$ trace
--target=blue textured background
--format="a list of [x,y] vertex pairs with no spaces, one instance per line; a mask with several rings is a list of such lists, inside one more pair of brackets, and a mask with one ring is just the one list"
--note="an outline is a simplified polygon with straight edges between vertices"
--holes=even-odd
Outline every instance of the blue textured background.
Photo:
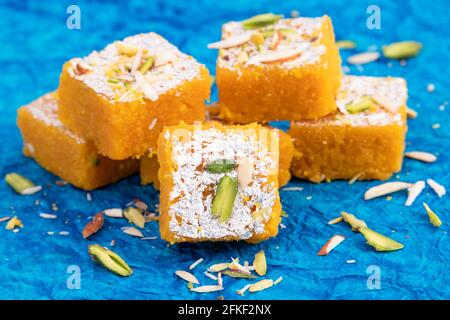
[[[364,66],[364,71],[352,67],[351,72],[355,74],[403,76],[408,80],[410,97],[409,105],[419,111],[419,117],[409,122],[407,149],[420,149],[439,153],[439,160],[432,165],[406,160],[399,179],[409,181],[432,178],[450,187],[449,162],[449,105],[442,111],[438,106],[449,100],[450,84],[448,70],[450,43],[448,12],[450,1],[384,1],[282,1],[134,1],[119,3],[108,3],[104,1],[74,1],[80,6],[82,15],[82,30],[68,30],[65,23],[67,7],[72,1],[1,1],[0,8],[0,67],[1,71],[0,102],[0,150],[1,176],[12,171],[18,171],[45,187],[44,191],[32,196],[18,196],[4,183],[0,182],[0,216],[17,214],[26,225],[18,234],[4,230],[4,222],[0,226],[0,298],[43,299],[215,299],[219,294],[195,294],[188,291],[184,282],[172,275],[176,269],[185,269],[200,256],[207,260],[194,271],[203,284],[213,282],[201,274],[207,265],[236,257],[252,261],[254,253],[265,248],[269,266],[268,277],[284,276],[284,281],[280,285],[256,294],[247,293],[244,299],[433,299],[450,298],[449,247],[449,196],[438,199],[428,187],[414,205],[408,208],[403,205],[405,193],[395,194],[391,202],[383,198],[366,202],[362,200],[363,191],[379,182],[359,182],[349,186],[345,181],[316,185],[296,180],[291,181],[290,186],[302,186],[302,192],[280,192],[284,209],[290,216],[282,222],[287,226],[276,238],[257,245],[238,243],[167,246],[162,240],[141,241],[124,234],[119,230],[127,222],[108,219],[103,230],[88,241],[82,239],[80,232],[91,216],[102,209],[123,206],[135,197],[143,199],[153,208],[158,201],[158,195],[151,186],[141,188],[138,175],[92,193],[93,202],[86,202],[86,193],[68,186],[58,187],[53,183],[58,179],[21,154],[21,138],[15,124],[16,108],[57,87],[59,73],[63,62],[74,56],[82,56],[112,41],[135,33],[156,31],[205,64],[213,72],[216,52],[206,49],[206,44],[220,38],[220,25],[228,20],[245,18],[258,13],[271,11],[288,15],[293,8],[306,16],[330,15],[333,19],[336,36],[357,41],[362,52],[372,45],[380,46],[392,41],[411,39],[421,41],[425,46],[420,56],[409,61],[404,68],[394,61],[390,68],[386,59]],[[359,234],[352,233],[346,224],[328,226],[326,221],[337,216],[342,209],[356,214],[374,229],[404,243],[404,250],[385,254],[374,252]],[[113,238],[117,241],[115,251],[122,255],[134,269],[134,276],[122,279],[92,263],[87,253],[88,243],[107,245]],[[327,257],[316,257],[317,250],[336,232],[347,236],[347,240]],[[382,17],[381,31],[366,29],[367,5],[379,3]],[[71,290],[66,287],[66,269],[70,264],[81,267],[81,290]],[[381,268],[381,290],[367,289],[367,267],[374,264]],[[444,224],[439,230],[431,226],[421,206],[423,200],[440,214]],[[245,285],[246,281],[224,278],[225,299],[240,298],[234,291]],[[39,212],[51,212],[51,203],[58,203],[58,220],[39,219]],[[158,235],[157,223],[147,223],[145,235]],[[64,231],[70,231],[70,236],[46,235],[47,231]],[[428,82],[437,85],[433,94],[425,91]],[[432,129],[433,123],[441,123],[440,129]],[[348,259],[358,260],[355,264],[345,264]],[[41,205],[33,204],[39,198]]]

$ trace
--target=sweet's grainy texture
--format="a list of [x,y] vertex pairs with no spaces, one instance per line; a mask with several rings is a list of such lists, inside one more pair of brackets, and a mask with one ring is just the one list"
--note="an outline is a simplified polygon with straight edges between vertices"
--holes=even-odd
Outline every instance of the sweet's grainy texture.
[[156,147],[156,140],[164,125],[176,125],[180,121],[191,122],[204,119],[205,101],[210,96],[210,78],[207,69],[189,56],[184,54],[156,33],[149,33],[129,37],[109,45],[99,53],[95,51],[83,59],[75,58],[65,64],[60,79],[59,93],[60,99],[60,119],[68,127],[81,136],[93,141],[102,154],[113,159],[124,159],[134,156],[139,156]]
[[[172,243],[181,242],[244,240],[250,242],[258,242],[277,235],[280,220],[281,208],[278,192],[278,136],[275,131],[253,124],[242,126],[224,126],[216,122],[210,122],[199,126],[183,125],[165,128],[158,140],[158,159],[161,166],[159,172],[160,190],[160,232],[163,239]],[[224,175],[239,181],[237,195],[233,203],[231,217],[224,222],[214,215],[211,209],[214,197],[218,194],[217,187]],[[211,173],[205,167],[217,159],[226,159],[238,164],[236,168],[226,173]],[[250,180],[249,184],[244,183],[244,176]]]
[[44,168],[68,182],[81,189],[90,190],[115,182],[138,171],[139,167],[139,160],[111,160],[99,154],[93,143],[84,140],[65,127],[57,118],[58,104],[56,94],[49,93],[43,96],[18,110],[17,122],[23,136],[23,154],[33,158]]
[[[257,33],[261,40],[250,40],[238,46],[220,49],[216,67],[216,75],[219,94],[219,104],[221,117],[236,123],[265,122],[273,120],[290,120],[315,119],[326,115],[336,110],[334,99],[342,78],[339,53],[336,45],[331,20],[327,15],[319,18],[306,18],[282,19],[274,24],[258,30],[245,30],[241,22],[229,22],[222,27],[222,39],[230,39],[250,33],[253,37]],[[288,57],[275,60],[274,55]]]
[[[279,133],[279,169],[278,176],[279,186],[281,187],[287,184],[291,178],[290,167],[291,162],[294,154],[294,147],[292,139],[289,135],[281,130],[273,128]],[[159,190],[159,183],[158,176],[159,164],[157,159],[157,155],[146,154],[140,158],[140,170],[141,184],[145,185],[153,183],[154,187]]]
[[[294,176],[316,182],[327,181],[335,179],[351,179],[358,175],[358,180],[379,179],[386,179],[401,169],[407,128],[406,121],[406,111],[407,89],[405,80],[400,78],[384,78],[353,76],[345,76],[336,101],[339,111],[326,117],[316,120],[292,122],[288,132],[293,138],[296,151],[291,167],[291,171]],[[367,110],[352,114],[347,111],[349,104],[358,101],[362,97],[373,102],[372,107]]]

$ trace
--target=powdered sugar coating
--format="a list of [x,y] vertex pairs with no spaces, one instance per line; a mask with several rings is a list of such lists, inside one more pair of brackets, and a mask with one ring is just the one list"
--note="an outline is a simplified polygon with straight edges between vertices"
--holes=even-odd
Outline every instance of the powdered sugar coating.
[[[392,124],[396,124],[403,125],[405,121],[404,116],[400,111],[401,107],[406,106],[407,96],[407,89],[406,82],[403,78],[383,77],[353,76],[344,76],[342,82],[336,101],[339,110],[334,114],[313,121],[309,120],[296,122],[299,126],[336,125],[367,126],[380,126]],[[349,114],[346,110],[347,104],[363,96],[368,96],[374,99],[377,105],[377,109],[353,114]]]
[[[219,67],[238,70],[241,66],[262,65],[268,67],[273,66],[270,64],[264,64],[258,61],[259,57],[265,54],[273,52],[286,51],[296,49],[301,49],[301,54],[294,58],[276,63],[276,67],[281,68],[290,69],[305,65],[317,63],[325,52],[326,48],[320,43],[323,35],[319,32],[324,21],[324,17],[314,18],[305,18],[286,19],[281,19],[268,28],[275,30],[288,30],[290,33],[284,33],[283,39],[275,49],[272,46],[274,41],[273,36],[266,36],[263,42],[259,47],[251,41],[239,46],[221,50],[217,63]],[[244,34],[248,32],[251,33],[256,31],[244,29],[242,22],[230,22],[223,25],[222,30],[222,39],[226,39]],[[243,51],[247,52],[248,61],[244,62],[240,62],[240,56]]]
[[80,144],[86,141],[65,127],[59,119],[57,114],[58,112],[58,102],[56,98],[54,93],[47,93],[29,104],[25,106],[26,110],[37,120],[44,122],[47,126],[51,126],[56,128],[66,135],[73,139]]
[[[97,93],[102,95],[111,100],[122,102],[132,101],[146,97],[143,89],[135,80],[133,67],[135,56],[126,57],[117,48],[116,43],[112,43],[107,46],[101,51],[94,51],[83,59],[75,58],[71,60],[71,66],[67,71],[74,77],[82,81]],[[125,38],[121,43],[138,48],[145,52],[146,56],[155,58],[154,66],[144,74],[144,78],[155,94],[150,100],[155,100],[161,95],[172,89],[176,88],[186,81],[192,80],[200,75],[201,65],[193,58],[181,52],[173,45],[159,35],[151,32],[152,33],[140,34]],[[119,80],[119,83],[111,83],[111,76],[108,75],[112,68],[121,70],[122,74],[120,77],[115,77],[114,80]],[[89,72],[82,74],[77,74],[76,65],[81,62]]]
[[[252,235],[262,233],[278,197],[278,186],[274,183],[268,181],[268,177],[278,171],[278,153],[272,152],[252,130],[241,129],[235,130],[230,129],[223,131],[213,127],[205,129],[185,132],[183,141],[179,141],[178,136],[167,130],[163,137],[172,145],[172,157],[177,169],[172,173],[173,183],[173,188],[170,193],[170,200],[174,203],[169,207],[170,224],[169,228],[178,238],[183,237],[212,240],[226,237],[236,239],[249,239]],[[225,174],[208,173],[204,166],[214,160],[223,159],[229,159],[237,162],[245,158],[252,160],[254,167],[251,183],[246,188],[238,187],[238,194],[235,201],[231,218],[226,223],[221,223],[218,217],[211,215],[211,205],[218,182]],[[273,130],[263,129],[275,143],[278,143],[277,132]],[[237,172],[233,170],[225,175],[237,179]],[[259,215],[254,216],[255,207],[258,208]]]

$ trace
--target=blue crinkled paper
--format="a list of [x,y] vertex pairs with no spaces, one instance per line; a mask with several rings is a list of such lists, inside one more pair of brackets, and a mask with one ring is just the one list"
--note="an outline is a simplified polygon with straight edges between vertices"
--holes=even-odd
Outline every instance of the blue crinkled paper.
[[[357,75],[398,76],[407,78],[409,89],[409,106],[419,111],[419,117],[409,122],[406,148],[438,152],[438,161],[432,165],[406,159],[402,171],[391,180],[414,181],[431,178],[449,187],[450,106],[438,107],[448,102],[450,85],[448,70],[450,46],[448,11],[449,2],[445,0],[425,1],[196,1],[188,3],[184,0],[107,2],[103,1],[75,1],[81,10],[81,30],[68,30],[66,24],[68,1],[4,1],[0,3],[0,51],[1,85],[0,149],[1,177],[15,170],[44,186],[44,190],[32,196],[18,196],[4,183],[0,182],[0,216],[18,215],[25,225],[18,233],[5,230],[3,222],[0,226],[0,299],[215,299],[219,293],[201,294],[190,293],[185,283],[172,274],[176,269],[185,269],[199,257],[206,260],[193,271],[203,284],[213,282],[202,274],[208,265],[236,257],[252,262],[255,252],[265,249],[269,266],[267,278],[285,278],[279,285],[261,292],[240,297],[234,292],[246,284],[247,280],[224,279],[225,290],[221,293],[228,299],[450,299],[449,244],[450,203],[448,195],[440,199],[428,187],[411,207],[404,207],[405,193],[396,193],[391,201],[381,198],[367,202],[362,199],[364,191],[379,182],[358,182],[352,185],[341,181],[317,185],[293,179],[289,186],[302,187],[304,191],[280,191],[283,207],[290,217],[282,219],[285,226],[276,238],[256,245],[241,243],[217,243],[168,245],[160,239],[144,241],[123,234],[119,229],[127,223],[123,220],[107,219],[103,230],[88,241],[81,237],[81,230],[93,214],[103,209],[124,206],[136,197],[145,200],[153,210],[158,201],[158,194],[151,186],[141,187],[137,174],[117,184],[92,192],[93,202],[86,201],[86,192],[68,186],[60,187],[53,183],[58,179],[21,154],[21,140],[15,121],[17,107],[57,87],[59,73],[64,62],[73,56],[84,56],[94,49],[100,49],[110,42],[135,33],[155,31],[214,70],[216,51],[206,49],[207,43],[220,39],[220,27],[225,21],[244,18],[263,12],[290,13],[294,8],[306,16],[331,15],[337,38],[357,40],[359,52],[398,40],[412,39],[424,43],[424,48],[419,57],[409,60],[406,66],[383,58],[362,68],[350,67],[350,72]],[[327,225],[327,221],[339,215],[342,209],[356,214],[375,230],[403,243],[404,250],[388,253],[378,253],[365,244],[364,238],[344,224]],[[87,253],[88,243],[108,245],[112,239],[116,240],[115,251],[127,260],[134,270],[133,277],[121,278],[92,263]],[[316,252],[333,235],[339,233],[348,238],[327,257],[317,257]],[[367,7],[375,2],[381,10],[381,30],[370,30],[366,27]],[[431,225],[421,205],[424,200],[441,216],[444,224],[439,230]],[[80,289],[68,289],[67,282],[71,265],[81,271]],[[380,272],[380,289],[372,289],[366,285],[374,265]],[[52,212],[51,203],[57,203],[57,220],[40,219],[39,212]],[[159,236],[157,223],[147,223],[145,235]],[[430,94],[426,89],[428,82],[435,85],[436,91]],[[69,231],[69,236],[58,235],[58,231]],[[350,53],[342,52],[343,60]],[[441,128],[431,128],[438,122]],[[355,264],[345,263],[354,258]]]

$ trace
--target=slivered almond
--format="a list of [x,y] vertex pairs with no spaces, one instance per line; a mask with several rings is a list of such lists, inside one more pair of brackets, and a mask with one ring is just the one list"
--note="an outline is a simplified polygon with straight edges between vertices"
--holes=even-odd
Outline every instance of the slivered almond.
[[38,185],[36,186],[34,186],[26,189],[21,192],[22,195],[31,195],[36,193],[42,190],[42,186]]
[[104,216],[102,212],[98,212],[93,218],[92,221],[87,224],[84,228],[82,232],[82,236],[86,239],[100,230],[103,226],[104,220]]
[[415,110],[408,107],[407,107],[406,111],[407,117],[411,119],[415,119],[416,118],[418,114]]
[[216,42],[208,44],[207,48],[212,49],[225,49],[237,46],[239,46],[249,41],[251,37],[251,33],[247,32],[240,35],[235,36]]
[[255,292],[264,290],[273,286],[273,280],[271,279],[263,279],[258,282],[251,285],[250,284],[249,291],[251,292]]
[[395,192],[407,189],[412,185],[411,183],[401,182],[388,182],[368,189],[364,195],[364,199],[367,200],[390,194]]
[[438,183],[432,179],[427,179],[427,183],[433,190],[438,196],[439,198],[445,195],[446,194],[446,190],[444,186]]
[[250,183],[252,180],[252,178],[254,170],[254,165],[251,159],[247,158],[243,158],[238,161],[237,174],[239,183],[242,188],[246,188]]
[[229,268],[230,263],[218,263],[220,264],[215,264],[210,266],[208,269],[209,272],[219,272],[221,271]]
[[270,63],[278,62],[283,61],[289,60],[297,57],[303,53],[305,49],[303,48],[295,48],[297,49],[286,50],[282,50],[264,54],[256,58],[253,62]]
[[186,271],[181,270],[177,270],[175,273],[177,276],[188,282],[195,284],[199,284],[199,282],[197,278],[193,275],[190,273]]
[[348,56],[347,62],[354,65],[360,65],[370,63],[376,61],[380,56],[381,55],[377,52],[363,52],[365,53],[361,53],[353,55],[349,57]]
[[158,99],[158,95],[156,91],[152,88],[143,75],[139,71],[135,71],[135,78],[137,86],[141,89],[145,97],[151,100],[151,101],[155,101]]
[[336,247],[342,242],[345,240],[345,237],[341,235],[334,235],[334,236],[330,238],[320,250],[317,254],[318,256],[322,256],[327,255]]
[[408,189],[408,195],[407,199],[405,203],[406,206],[411,206],[423,190],[425,187],[425,182],[423,181],[419,181],[415,183],[409,188]]
[[253,265],[257,274],[261,276],[265,275],[267,271],[267,266],[265,252],[262,250],[257,253],[256,254],[253,263]]
[[192,270],[193,269],[198,265],[204,261],[204,260],[205,259],[201,258],[197,260],[189,266],[189,270]]
[[232,270],[238,271],[240,272],[248,275],[251,274],[251,273],[248,268],[243,266],[236,261],[233,261],[233,262],[229,264],[229,269]]
[[129,235],[142,238],[143,237],[144,237],[143,233],[139,230],[133,227],[126,227],[122,229],[123,232]]
[[412,151],[410,152],[405,153],[405,154],[406,157],[424,162],[431,163],[436,161],[437,159],[437,157],[431,153],[419,151]]
[[339,217],[338,217],[329,221],[328,224],[331,225],[339,223],[343,221],[343,217],[341,216]]
[[348,181],[348,184],[351,185],[357,181],[358,179],[364,175],[364,172],[361,172],[357,174]]
[[206,276],[215,281],[219,280],[218,279],[216,276],[206,271],[204,272],[205,276]]
[[137,198],[133,200],[133,204],[138,208],[145,211],[146,210],[148,209],[148,205],[143,201]]
[[8,216],[7,216],[0,218],[0,222],[3,222],[8,220],[12,218]]
[[250,288],[251,284],[247,284],[247,285],[240,289],[236,291],[236,293],[242,296],[243,296],[246,291]]
[[218,286],[223,287],[223,283],[222,274],[220,271],[217,276],[217,278]]
[[280,283],[283,279],[283,277],[281,276],[274,281],[274,285],[276,285]]
[[39,215],[41,218],[48,219],[56,219],[57,217],[57,215],[53,214],[44,213],[40,213]]
[[206,286],[202,286],[191,288],[190,290],[194,292],[201,293],[215,292],[218,291],[223,290],[223,287],[216,285],[204,285]]
[[141,62],[143,55],[143,49],[139,48],[133,60],[131,67],[131,73],[134,74],[138,69],[141,63]]
[[103,211],[104,214],[109,217],[118,218],[122,218],[123,216],[123,210],[120,208],[110,208],[112,209],[107,209]]

